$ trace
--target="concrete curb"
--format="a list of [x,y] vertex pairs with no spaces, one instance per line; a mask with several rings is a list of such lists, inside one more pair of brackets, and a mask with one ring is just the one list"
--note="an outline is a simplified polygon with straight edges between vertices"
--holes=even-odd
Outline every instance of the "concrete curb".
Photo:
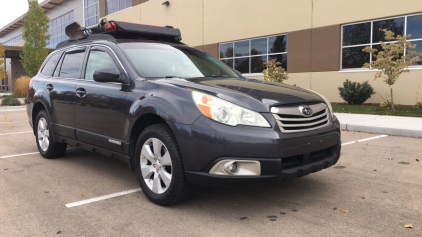
[[17,111],[26,110],[26,106],[25,105],[23,106],[1,106],[0,108],[0,112],[5,111]]
[[371,133],[392,135],[396,136],[417,137],[422,137],[422,118],[394,116],[363,115],[357,114],[348,114],[336,113],[341,125],[340,126],[341,130],[352,131],[364,132]]

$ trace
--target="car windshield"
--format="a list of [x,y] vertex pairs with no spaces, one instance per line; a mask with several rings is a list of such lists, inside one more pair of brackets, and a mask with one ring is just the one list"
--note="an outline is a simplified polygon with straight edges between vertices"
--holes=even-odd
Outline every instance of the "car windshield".
[[147,78],[161,78],[165,77],[170,78],[174,77],[185,78],[212,77],[234,77],[238,78],[239,76],[226,65],[213,57],[198,50],[184,46],[179,46],[155,43],[143,43],[138,42],[134,43],[120,43],[119,45],[124,51],[140,75]]

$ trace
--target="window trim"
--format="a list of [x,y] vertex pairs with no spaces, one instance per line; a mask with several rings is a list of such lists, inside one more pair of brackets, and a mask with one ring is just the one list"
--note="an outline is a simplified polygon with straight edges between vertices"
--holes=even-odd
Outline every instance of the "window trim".
[[[261,37],[256,37],[252,38],[233,41],[219,43],[218,46],[218,60],[233,60],[233,65],[232,69],[235,70],[234,60],[238,58],[249,58],[261,56],[266,56],[267,60],[269,59],[269,56],[276,55],[287,54],[288,52],[288,45],[286,52],[274,53],[269,53],[269,38],[271,37],[282,36],[286,36],[287,38],[287,46],[288,44],[288,33],[281,33],[283,34],[278,34],[265,36]],[[266,54],[250,55],[251,45],[251,41],[254,40],[258,39],[262,39],[264,38],[268,39],[267,40],[267,45]],[[235,56],[235,51],[234,44],[237,42],[241,42],[244,41],[249,41],[249,55],[247,56]],[[227,44],[229,43],[233,44],[232,45],[233,51],[233,57],[225,58],[221,58],[220,54],[221,50],[221,45],[223,44]],[[251,60],[249,60],[249,72],[247,73],[241,73],[241,75],[246,76],[261,76],[264,74],[262,73],[252,73],[251,70]]]
[[95,83],[95,80],[88,80],[84,77],[86,77],[86,71],[88,64],[89,58],[92,51],[92,50],[96,50],[104,52],[110,56],[110,57],[113,61],[120,72],[122,74],[126,73],[125,72],[125,71],[121,66],[120,62],[117,58],[113,51],[103,45],[92,45],[88,48],[86,56],[86,60],[84,60],[84,63],[82,69],[82,73],[81,78],[82,80],[91,82],[94,81]]
[[[63,52],[64,51],[56,51],[58,52],[51,53],[44,62],[39,71],[39,74],[44,76],[47,77],[53,77],[54,75],[54,73],[58,64],[60,63]],[[54,68],[52,74],[49,76],[42,73],[42,72],[44,68],[47,64],[50,59],[54,56],[58,54],[60,54],[60,56],[58,60],[54,66]]]
[[56,65],[56,70],[59,65],[60,67],[57,76],[54,76],[55,70],[52,77],[53,77],[57,79],[76,80],[85,80],[81,78],[82,67],[84,66],[84,60],[82,61],[81,67],[79,73],[79,78],[61,77],[60,76],[61,69],[66,55],[68,52],[73,51],[79,50],[85,48],[85,53],[84,58],[85,60],[87,52],[87,46],[76,46],[78,47],[73,47],[62,51],[63,53],[59,61],[59,63],[60,64]]
[[[343,57],[343,49],[353,47],[366,46],[381,45],[379,42],[375,43],[371,42],[373,41],[373,23],[376,21],[388,20],[391,19],[404,18],[404,30],[403,35],[407,35],[407,18],[410,17],[415,16],[422,15],[422,13],[414,13],[416,14],[403,15],[391,17],[384,18],[380,18],[364,21],[362,21],[351,23],[341,25],[340,52],[340,68],[339,72],[355,72],[353,71],[362,72],[372,71],[371,70],[370,68],[364,69],[366,68],[347,68],[343,69],[342,61]],[[362,44],[343,46],[343,30],[345,26],[355,25],[359,24],[363,24],[361,23],[371,23],[370,34],[370,42],[367,44]],[[422,67],[421,65],[413,65],[408,68],[409,69],[418,69]],[[422,39],[422,38],[419,38],[415,39],[411,39],[407,40],[410,42],[415,41],[421,41]],[[372,54],[370,54],[370,61],[368,62],[372,62]],[[406,51],[405,50],[404,55],[406,55]],[[396,41],[391,41],[394,42],[398,42]],[[378,71],[380,70],[375,70]]]

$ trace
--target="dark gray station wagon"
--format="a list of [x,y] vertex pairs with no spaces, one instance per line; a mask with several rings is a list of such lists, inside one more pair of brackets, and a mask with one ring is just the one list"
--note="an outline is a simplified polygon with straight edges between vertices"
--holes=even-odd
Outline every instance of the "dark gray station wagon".
[[170,205],[181,201],[190,196],[194,184],[220,186],[261,184],[291,179],[312,173],[334,165],[339,159],[341,146],[339,121],[333,114],[329,101],[317,93],[298,87],[246,78],[207,53],[187,46],[180,42],[180,30],[169,27],[156,27],[119,22],[111,22],[113,29],[89,35],[82,39],[61,42],[45,61],[37,75],[31,80],[27,110],[30,123],[33,128],[39,151],[44,158],[56,158],[64,155],[68,145],[81,148],[123,160],[136,172],[142,190],[151,201],[160,205]]

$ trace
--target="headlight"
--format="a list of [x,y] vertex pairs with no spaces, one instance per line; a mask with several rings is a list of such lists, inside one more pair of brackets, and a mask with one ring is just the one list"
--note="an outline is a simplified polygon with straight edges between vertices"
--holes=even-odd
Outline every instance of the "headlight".
[[327,105],[329,109],[329,111],[331,115],[332,116],[333,116],[333,112],[331,104],[329,100],[324,96],[315,91],[303,88],[301,88],[307,90],[316,94],[322,98],[325,102]]
[[193,91],[192,93],[193,99],[199,110],[206,116],[218,122],[229,125],[234,126],[239,125],[243,125],[263,127],[271,127],[267,120],[259,113],[253,111],[231,103],[213,96],[204,93]]

